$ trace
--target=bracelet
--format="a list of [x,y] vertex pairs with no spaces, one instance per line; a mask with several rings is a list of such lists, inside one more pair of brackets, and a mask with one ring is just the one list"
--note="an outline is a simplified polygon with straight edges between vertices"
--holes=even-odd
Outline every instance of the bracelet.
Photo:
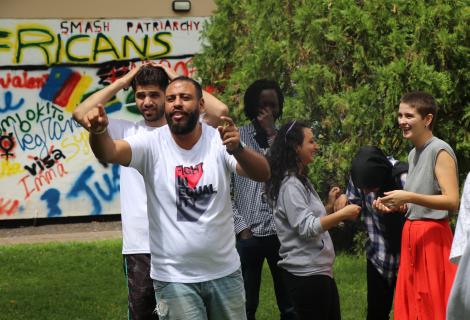
[[95,131],[89,130],[89,132],[95,135],[99,135],[103,134],[107,131],[107,127],[104,127],[103,129],[99,131]]
[[244,150],[245,145],[240,140],[240,142],[236,149],[232,150],[233,151],[227,150],[227,153],[231,155],[235,155],[238,154]]

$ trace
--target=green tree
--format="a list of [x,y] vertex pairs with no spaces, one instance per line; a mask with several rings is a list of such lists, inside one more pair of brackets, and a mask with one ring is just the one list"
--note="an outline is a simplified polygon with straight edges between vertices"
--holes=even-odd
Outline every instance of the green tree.
[[244,91],[251,82],[260,78],[277,79],[286,94],[284,118],[303,118],[311,123],[321,146],[321,152],[312,165],[311,179],[323,194],[333,183],[344,185],[352,156],[360,145],[374,144],[404,160],[412,145],[403,139],[397,126],[396,113],[399,99],[403,93],[414,90],[427,91],[436,97],[440,106],[435,134],[451,144],[458,156],[461,177],[470,170],[470,64],[470,8],[468,0],[431,1],[417,0],[334,0],[267,0],[259,1],[237,0],[217,0],[218,9],[203,32],[204,50],[194,61],[203,82],[216,87],[238,122],[243,121],[242,100]]

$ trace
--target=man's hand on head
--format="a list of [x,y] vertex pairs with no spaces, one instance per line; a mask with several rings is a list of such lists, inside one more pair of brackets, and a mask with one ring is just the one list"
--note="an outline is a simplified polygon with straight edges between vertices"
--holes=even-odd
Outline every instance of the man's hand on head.
[[142,63],[131,69],[130,69],[128,73],[127,73],[119,79],[117,80],[120,81],[121,81],[122,85],[123,88],[127,88],[130,87],[133,79],[137,73],[142,67],[146,63]]
[[171,67],[166,65],[162,63],[159,63],[152,61],[150,62],[149,62],[152,66],[160,68],[164,70],[164,71],[167,75],[170,81],[178,77],[179,76]]

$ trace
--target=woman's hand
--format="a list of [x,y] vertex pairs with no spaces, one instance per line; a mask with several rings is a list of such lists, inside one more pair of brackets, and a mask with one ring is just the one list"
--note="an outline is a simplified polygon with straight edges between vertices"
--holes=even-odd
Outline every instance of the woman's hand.
[[341,190],[340,188],[335,186],[331,188],[328,194],[328,197],[327,202],[325,206],[327,213],[328,214],[329,214],[335,211],[335,202],[341,194]]
[[335,212],[344,208],[348,203],[348,199],[346,195],[344,194],[342,194],[335,200],[334,205],[334,210]]
[[336,200],[341,194],[341,189],[338,187],[336,186],[331,188],[328,194],[328,197],[327,204],[329,204],[333,205]]
[[341,211],[343,214],[343,220],[354,220],[357,218],[361,211],[361,207],[357,205],[353,204],[350,204],[343,208]]
[[381,203],[385,206],[390,209],[397,210],[402,206],[409,202],[409,192],[402,190],[392,190],[394,191],[384,192],[385,197],[380,198]]
[[392,207],[386,206],[383,202],[383,198],[380,198],[380,197],[375,200],[374,200],[372,205],[374,209],[381,213],[386,214],[386,213],[397,212],[404,214],[406,213],[408,208],[406,203],[401,205],[397,207]]

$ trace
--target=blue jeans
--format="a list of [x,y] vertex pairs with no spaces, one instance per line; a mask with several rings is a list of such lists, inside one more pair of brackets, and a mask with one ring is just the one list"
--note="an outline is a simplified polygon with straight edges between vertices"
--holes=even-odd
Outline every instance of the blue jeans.
[[157,302],[157,306],[156,310],[160,320],[246,320],[245,305],[245,295],[241,270],[240,269],[225,277],[209,281],[196,283],[184,283],[166,282],[154,280],[155,295]]

